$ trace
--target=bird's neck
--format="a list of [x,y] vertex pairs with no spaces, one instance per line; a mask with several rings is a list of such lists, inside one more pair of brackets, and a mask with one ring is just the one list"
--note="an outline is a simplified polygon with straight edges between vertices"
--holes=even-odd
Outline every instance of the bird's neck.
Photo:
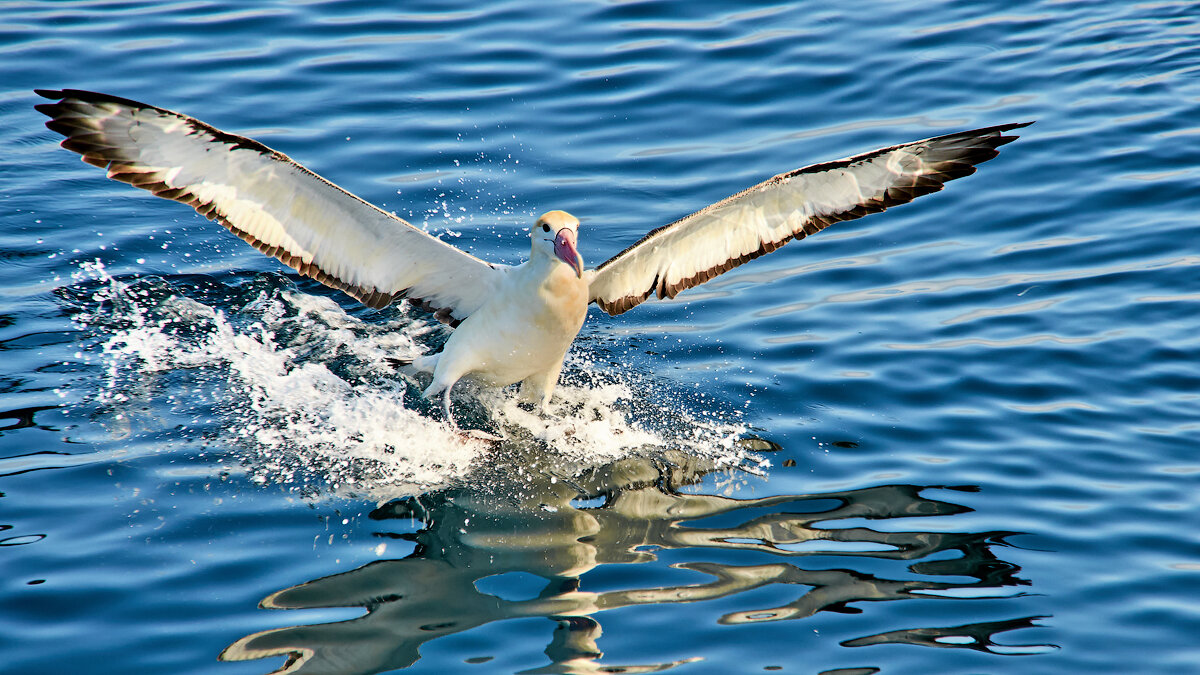
[[520,266],[521,274],[528,282],[538,283],[549,278],[554,275],[557,266],[566,266],[554,256],[546,254],[535,249],[528,260]]
[[574,286],[578,280],[574,270],[551,253],[534,248],[529,259],[515,270],[514,282],[530,291],[539,287],[552,292],[564,286]]

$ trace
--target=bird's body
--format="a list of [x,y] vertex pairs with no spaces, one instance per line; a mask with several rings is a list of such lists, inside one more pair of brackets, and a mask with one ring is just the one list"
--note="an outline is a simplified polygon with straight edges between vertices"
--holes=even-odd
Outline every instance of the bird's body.
[[82,155],[85,162],[107,169],[109,177],[189,205],[290,267],[378,309],[404,297],[455,329],[440,353],[417,358],[411,365],[433,375],[425,395],[442,394],[448,419],[450,389],[464,376],[495,387],[521,382],[522,397],[544,406],[549,403],[569,347],[581,329],[590,302],[615,316],[655,296],[670,297],[750,260],[840,221],[857,218],[941,189],[945,182],[974,172],[974,165],[996,156],[996,148],[1015,139],[1003,133],[1027,124],[1001,125],[912,142],[783,173],[657,229],[598,267],[585,270],[576,246],[579,220],[564,211],[548,211],[531,227],[531,258],[517,267],[490,264],[454,248],[345,191],[257,141],[226,133],[188,116],[122,98],[79,90],[37,91],[55,102],[36,107],[51,118],[46,126],[66,136],[62,146]]
[[530,260],[509,270],[491,298],[457,327],[439,353],[415,360],[412,365],[419,370],[432,372],[433,380],[424,393],[429,397],[449,391],[455,382],[468,375],[487,385],[500,387],[522,382],[522,397],[545,406],[549,403],[567,352],[582,326],[589,302],[588,284],[576,270],[545,250],[544,242],[555,240],[542,238],[541,224],[546,223],[554,235],[563,229],[575,230],[579,222],[563,211],[544,214],[530,233],[534,239]]

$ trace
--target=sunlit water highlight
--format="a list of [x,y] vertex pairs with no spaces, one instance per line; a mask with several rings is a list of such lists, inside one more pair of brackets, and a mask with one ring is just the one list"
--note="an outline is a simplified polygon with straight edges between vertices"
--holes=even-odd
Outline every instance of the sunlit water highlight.
[[[1199,662],[1200,363],[1197,153],[1200,113],[1195,2],[865,2],[756,5],[741,2],[405,3],[403,7],[351,0],[273,3],[28,1],[0,8],[0,599],[1,670],[18,673],[261,673],[265,672],[566,673],[613,671],[866,673],[1194,673]],[[1038,120],[981,171],[911,205],[829,229],[666,302],[649,302],[620,317],[588,316],[549,420],[518,407],[510,393],[463,388],[454,404],[465,425],[506,436],[499,446],[459,438],[387,358],[436,348],[447,334],[418,311],[369,311],[279,266],[187,209],[115,183],[56,146],[32,88],[90,88],[169,107],[269,144],[364,198],[487,260],[518,264],[529,251],[524,230],[540,212],[561,207],[583,218],[579,249],[593,266],[656,227],[781,171],[891,144],[986,124]]]

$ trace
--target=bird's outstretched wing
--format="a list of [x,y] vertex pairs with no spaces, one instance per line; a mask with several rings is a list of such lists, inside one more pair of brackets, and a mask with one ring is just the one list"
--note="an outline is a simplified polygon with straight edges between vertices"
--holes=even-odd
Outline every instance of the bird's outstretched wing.
[[942,189],[945,182],[974,173],[975,165],[997,156],[997,148],[1017,138],[1003,134],[1031,123],[1017,123],[977,129],[881,149],[844,159],[818,164],[779,175],[653,231],[594,270],[590,285],[590,298],[611,315],[618,315],[645,301],[653,292],[659,298],[672,297],[735,267],[839,221],[855,219]]
[[82,155],[83,161],[105,169],[109,177],[194,207],[199,213],[218,222],[249,243],[306,276],[343,291],[372,308],[381,308],[402,297],[432,312],[442,321],[455,325],[483,303],[504,274],[500,266],[491,265],[441,241],[327,181],[282,154],[248,138],[226,133],[188,116],[114,96],[70,89],[61,91],[37,90],[38,95],[57,101],[35,107],[52,119],[45,125],[66,137],[61,146]]

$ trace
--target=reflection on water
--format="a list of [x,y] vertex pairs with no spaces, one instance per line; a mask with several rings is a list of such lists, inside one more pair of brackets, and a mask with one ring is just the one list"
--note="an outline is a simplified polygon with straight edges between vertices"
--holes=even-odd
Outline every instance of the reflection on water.
[[1046,617],[1037,616],[1002,621],[986,622],[950,627],[923,628],[892,631],[845,641],[841,645],[852,647],[891,643],[901,643],[924,646],[953,648],[958,647],[999,654],[1035,654],[1057,647],[1053,645],[1008,645],[995,643],[991,637],[999,633],[1024,628],[1038,627],[1034,620]]
[[[544,665],[524,673],[656,672],[700,657],[641,664],[604,664],[600,642],[604,611],[665,603],[699,603],[766,588],[718,619],[724,625],[803,619],[822,611],[855,614],[865,611],[857,603],[915,599],[996,598],[1016,596],[1029,582],[1018,576],[1019,567],[996,556],[1013,532],[880,531],[854,522],[836,528],[837,521],[955,516],[970,508],[921,495],[926,490],[973,492],[973,486],[888,485],[849,491],[739,499],[696,491],[701,479],[717,470],[711,463],[677,452],[650,458],[626,458],[575,476],[533,471],[519,457],[496,461],[476,487],[450,489],[392,501],[371,512],[379,537],[409,542],[416,547],[404,559],[384,560],[278,591],[260,603],[270,609],[362,607],[367,613],[353,620],[268,630],[239,639],[219,656],[223,661],[288,656],[279,673],[371,673],[407,667],[418,661],[423,643],[504,619],[540,617],[555,622]],[[844,647],[897,643],[1009,653],[1034,653],[1054,646],[997,646],[990,637],[999,632],[1036,625],[1029,617],[946,628],[919,627],[842,641]],[[621,590],[588,590],[589,574],[605,565],[656,564],[658,569],[626,568]],[[870,568],[875,559],[914,561],[907,569],[918,578],[890,579],[850,567]],[[638,584],[639,577],[661,578],[674,574],[687,578],[680,584]],[[801,561],[817,556],[825,561],[807,570]],[[768,607],[757,606],[765,596],[774,599]],[[659,557],[685,561],[665,565]],[[840,563],[826,570],[831,556]]]
[[4,411],[0,411],[0,432],[13,431],[38,426],[34,418],[37,413],[55,408],[52,406],[30,406],[32,407],[21,408]]

